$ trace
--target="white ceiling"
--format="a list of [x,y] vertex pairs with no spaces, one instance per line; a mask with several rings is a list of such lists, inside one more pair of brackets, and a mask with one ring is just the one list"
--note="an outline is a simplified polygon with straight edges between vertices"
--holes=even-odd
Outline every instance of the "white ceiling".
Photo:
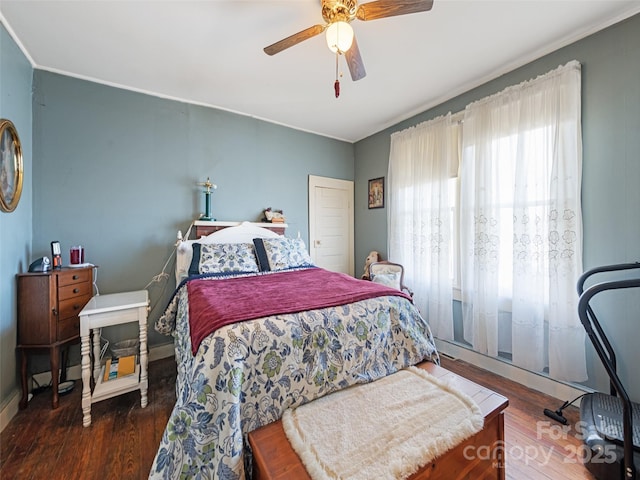
[[150,0],[75,0],[0,0],[0,19],[30,59],[34,67],[159,96],[223,109],[353,143],[578,39],[640,12],[640,0],[435,0],[432,11],[365,22],[356,20],[352,23],[367,72],[366,78],[353,83],[344,59],[340,57],[341,95],[337,100],[334,95],[335,57],[328,49],[322,34],[271,57],[262,52],[264,47],[315,24],[323,24],[319,0]]

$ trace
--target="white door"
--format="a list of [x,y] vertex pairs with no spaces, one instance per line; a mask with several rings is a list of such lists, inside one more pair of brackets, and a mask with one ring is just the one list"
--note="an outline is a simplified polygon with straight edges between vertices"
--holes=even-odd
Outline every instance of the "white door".
[[309,234],[310,252],[312,258],[317,266],[333,271],[354,275],[354,185],[353,181],[349,181],[309,175],[309,222],[310,230]]

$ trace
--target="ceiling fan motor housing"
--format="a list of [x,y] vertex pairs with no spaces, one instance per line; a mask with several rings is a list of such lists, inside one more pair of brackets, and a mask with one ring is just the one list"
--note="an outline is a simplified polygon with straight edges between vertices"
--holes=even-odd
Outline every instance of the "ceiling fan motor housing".
[[356,0],[322,0],[322,16],[325,21],[330,24],[339,21],[350,22],[356,18],[357,4]]

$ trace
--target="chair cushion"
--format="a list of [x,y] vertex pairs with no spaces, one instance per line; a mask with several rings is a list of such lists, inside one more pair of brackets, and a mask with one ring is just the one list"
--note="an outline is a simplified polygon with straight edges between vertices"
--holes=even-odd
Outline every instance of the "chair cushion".
[[400,272],[395,273],[387,273],[375,274],[372,278],[373,282],[382,284],[389,287],[401,290],[400,280],[401,276]]

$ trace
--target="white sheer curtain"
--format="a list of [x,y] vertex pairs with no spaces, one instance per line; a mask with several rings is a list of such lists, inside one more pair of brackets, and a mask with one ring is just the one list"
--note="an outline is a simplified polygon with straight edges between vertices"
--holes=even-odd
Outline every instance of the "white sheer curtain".
[[389,192],[388,199],[388,239],[389,259],[405,266],[405,283],[414,290],[414,301],[425,318],[429,321],[435,337],[453,340],[452,294],[451,268],[453,252],[451,242],[453,207],[450,200],[451,177],[457,175],[458,161],[458,126],[448,114],[392,135],[388,175]]
[[574,61],[547,74],[467,106],[464,115],[460,207],[461,277],[464,335],[477,351],[496,357],[499,351],[511,352],[514,364],[533,371],[543,371],[548,365],[550,377],[561,380],[581,381],[586,379],[584,332],[577,314],[576,282],[582,271],[581,171],[582,167],[581,126],[580,64]]

